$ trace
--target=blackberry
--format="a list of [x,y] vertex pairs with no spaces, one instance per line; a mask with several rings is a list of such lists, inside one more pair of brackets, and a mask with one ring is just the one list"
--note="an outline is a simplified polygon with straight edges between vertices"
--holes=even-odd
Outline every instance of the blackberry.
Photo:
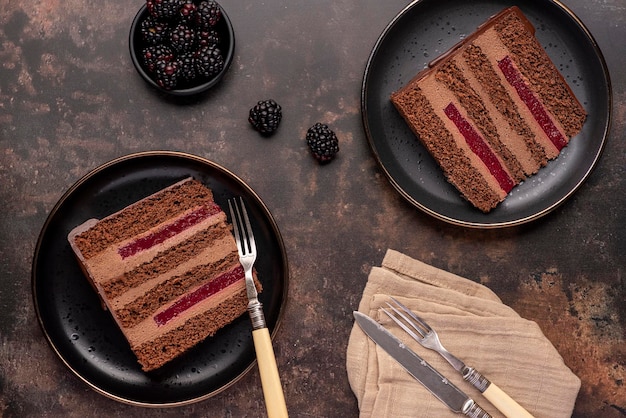
[[180,75],[183,79],[187,81],[191,81],[195,78],[197,73],[195,66],[195,53],[191,52],[190,53],[186,53],[180,56],[178,60],[180,68]]
[[197,7],[193,0],[180,0],[179,15],[181,21],[191,24],[195,22],[197,10]]
[[180,73],[180,68],[179,64],[177,60],[167,61],[163,60],[159,60],[156,64],[154,72],[155,80],[159,86],[165,89],[169,90],[175,88],[178,81],[178,77]]
[[197,41],[199,46],[219,45],[220,40],[219,33],[215,30],[211,29],[200,29],[197,33]]
[[309,128],[306,134],[306,141],[313,155],[320,164],[329,163],[335,156],[339,150],[338,140],[335,133],[325,124],[317,123],[310,128]]
[[189,51],[194,48],[195,42],[195,31],[187,25],[183,23],[179,23],[171,32],[170,37],[170,45],[175,51],[179,53]]
[[176,18],[179,12],[180,6],[180,0],[147,0],[146,3],[149,13],[157,19],[166,20],[172,19]]
[[197,8],[196,21],[199,27],[203,28],[207,28],[215,26],[221,17],[221,10],[219,4],[214,0],[205,0],[200,3]]
[[145,20],[142,21],[140,29],[142,37],[148,44],[152,45],[161,44],[167,40],[169,36],[169,25],[156,19],[156,18],[152,16],[148,16]]
[[174,57],[174,55],[170,48],[164,45],[155,45],[146,47],[143,51],[143,56],[144,64],[151,73],[155,70],[156,64],[159,61],[171,61]]
[[210,45],[200,48],[195,58],[196,66],[196,70],[199,75],[210,78],[219,73],[224,67],[224,59],[220,50],[216,45]]
[[251,110],[250,108],[248,122],[259,132],[264,135],[270,135],[277,129],[282,117],[282,111],[281,106],[271,99],[259,101]]

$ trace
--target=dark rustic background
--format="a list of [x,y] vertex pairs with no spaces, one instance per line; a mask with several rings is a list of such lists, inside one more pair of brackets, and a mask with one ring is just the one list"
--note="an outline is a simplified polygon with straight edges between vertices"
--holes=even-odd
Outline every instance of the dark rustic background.
[[[261,197],[272,212],[282,232],[290,262],[289,300],[274,344],[292,417],[355,417],[359,412],[345,372],[345,351],[355,309],[371,266],[380,264],[386,248],[394,248],[436,266],[486,284],[524,317],[537,321],[582,383],[574,417],[626,417],[625,269],[626,263],[626,144],[626,50],[626,4],[621,0],[565,0],[591,31],[605,55],[613,83],[613,126],[602,160],[582,188],[558,210],[531,224],[500,230],[473,230],[445,224],[415,209],[396,193],[376,164],[361,127],[360,88],[366,60],[379,34],[408,0],[269,0],[257,2],[221,1],[235,25],[237,44],[234,62],[224,81],[207,95],[182,105],[165,100],[147,87],[132,67],[127,46],[128,28],[142,1],[7,0],[0,2],[0,206],[0,417],[178,417],[182,416],[253,417],[265,415],[256,368],[229,389],[208,400],[181,408],[149,410],[116,402],[93,391],[68,370],[49,347],[38,324],[31,296],[31,263],[38,235],[50,210],[69,187],[87,172],[116,157],[139,151],[167,149],[192,153],[219,163],[241,176]],[[310,157],[303,138],[307,128],[317,121],[329,123],[341,139],[338,159],[321,167]],[[284,107],[284,120],[275,137],[263,139],[247,125],[247,111],[257,100],[272,97]]]

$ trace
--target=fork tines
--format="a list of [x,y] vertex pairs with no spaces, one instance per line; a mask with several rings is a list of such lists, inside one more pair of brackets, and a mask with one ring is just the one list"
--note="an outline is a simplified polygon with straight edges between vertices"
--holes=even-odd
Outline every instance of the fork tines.
[[254,253],[256,248],[255,241],[247,211],[242,197],[239,197],[240,204],[236,199],[229,200],[228,202],[231,215],[235,238],[240,252],[240,256],[250,255],[250,253]]
[[[397,305],[397,307],[387,302],[388,307],[393,311],[393,313],[384,308],[381,308],[388,316],[414,339],[419,340],[425,337],[432,330],[430,326],[415,314],[408,308],[394,298],[390,297],[393,302]],[[415,332],[416,332],[420,335],[418,336]]]
[[247,296],[249,301],[248,306],[248,311],[252,321],[253,329],[258,329],[265,328],[266,324],[262,308],[262,304],[259,300],[256,286],[254,282],[253,273],[253,268],[257,255],[255,240],[251,225],[243,200],[240,196],[238,204],[237,198],[228,201],[229,207],[231,214],[234,235],[238,250],[240,263],[244,270]]

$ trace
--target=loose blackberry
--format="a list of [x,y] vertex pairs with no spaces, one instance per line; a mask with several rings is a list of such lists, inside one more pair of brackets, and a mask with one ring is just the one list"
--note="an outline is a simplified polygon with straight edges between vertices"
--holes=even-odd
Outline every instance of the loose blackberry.
[[196,21],[199,27],[203,28],[207,28],[212,27],[220,20],[221,16],[221,10],[219,4],[214,0],[205,0],[200,3],[197,8]]
[[197,7],[193,0],[180,0],[179,15],[180,19],[184,22],[190,24],[194,23],[196,18],[197,11]]
[[174,57],[172,50],[168,47],[164,45],[154,45],[146,47],[143,51],[143,56],[144,64],[151,73],[155,70],[156,64],[159,61],[171,61]]
[[196,70],[199,75],[210,78],[219,73],[224,67],[224,59],[220,50],[217,46],[213,45],[201,47],[195,58],[196,66]]
[[180,0],[147,0],[146,3],[149,13],[157,19],[166,20],[172,19],[176,18],[179,12],[180,6]]
[[269,135],[276,131],[281,120],[282,116],[282,111],[281,106],[271,99],[259,101],[253,108],[250,109],[248,121],[259,132],[264,135]]
[[157,20],[154,16],[149,16],[141,22],[140,30],[143,38],[148,44],[152,45],[161,44],[168,40],[169,36],[169,26],[167,23]]
[[159,86],[165,89],[169,90],[175,88],[177,84],[180,72],[180,68],[179,64],[177,60],[167,61],[163,60],[159,60],[156,64],[154,72],[155,80]]
[[195,79],[197,73],[195,65],[195,52],[190,52],[182,55],[178,58],[180,69],[180,75],[183,79],[187,81],[191,81]]
[[306,136],[307,143],[313,155],[319,163],[323,164],[331,161],[339,151],[338,140],[335,133],[325,124],[317,123],[308,129]]
[[220,37],[218,31],[211,29],[202,29],[197,31],[197,42],[200,47],[212,45],[218,45],[220,41]]
[[170,44],[173,50],[179,53],[189,51],[193,49],[195,45],[195,31],[190,27],[184,23],[180,23],[171,31],[170,36]]

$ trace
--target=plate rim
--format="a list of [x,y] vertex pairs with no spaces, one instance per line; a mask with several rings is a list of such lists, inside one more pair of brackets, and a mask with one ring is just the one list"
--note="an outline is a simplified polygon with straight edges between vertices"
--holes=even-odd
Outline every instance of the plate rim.
[[268,226],[278,243],[279,250],[282,260],[281,266],[283,271],[281,301],[274,326],[270,331],[270,336],[273,341],[284,317],[288,300],[289,276],[289,266],[286,249],[283,239],[277,224],[267,205],[253,189],[240,177],[225,167],[208,159],[186,152],[162,150],[143,151],[120,156],[106,162],[89,171],[72,184],[61,196],[48,214],[38,236],[31,265],[31,293],[38,324],[48,344],[55,354],[72,374],[77,377],[97,393],[124,404],[149,408],[170,408],[188,405],[208,399],[222,392],[231,387],[248,374],[257,363],[256,355],[252,360],[241,372],[226,383],[217,388],[205,394],[177,401],[158,403],[137,400],[115,394],[103,389],[80,373],[63,354],[48,332],[41,314],[40,302],[37,296],[37,262],[40,256],[40,252],[47,230],[64,203],[84,184],[98,174],[116,165],[136,159],[166,157],[193,161],[213,170],[219,171],[233,180],[246,190],[259,206],[269,221]]
[[558,0],[541,0],[555,6],[574,22],[576,26],[590,43],[602,68],[602,73],[606,81],[607,101],[606,105],[608,112],[602,135],[602,139],[588,167],[572,188],[554,203],[530,215],[511,220],[495,222],[480,222],[460,219],[433,209],[422,203],[404,188],[392,174],[382,160],[372,132],[369,119],[368,98],[368,89],[372,68],[383,44],[394,28],[405,16],[415,8],[423,4],[438,0],[413,0],[399,11],[386,25],[374,44],[367,60],[361,84],[361,120],[369,147],[375,158],[377,165],[383,172],[388,181],[399,194],[413,206],[436,219],[453,225],[477,229],[493,229],[510,227],[525,224],[543,217],[558,208],[578,190],[587,179],[598,163],[605,148],[612,123],[613,103],[613,94],[610,76],[604,56],[596,40],[580,18],[570,9]]

